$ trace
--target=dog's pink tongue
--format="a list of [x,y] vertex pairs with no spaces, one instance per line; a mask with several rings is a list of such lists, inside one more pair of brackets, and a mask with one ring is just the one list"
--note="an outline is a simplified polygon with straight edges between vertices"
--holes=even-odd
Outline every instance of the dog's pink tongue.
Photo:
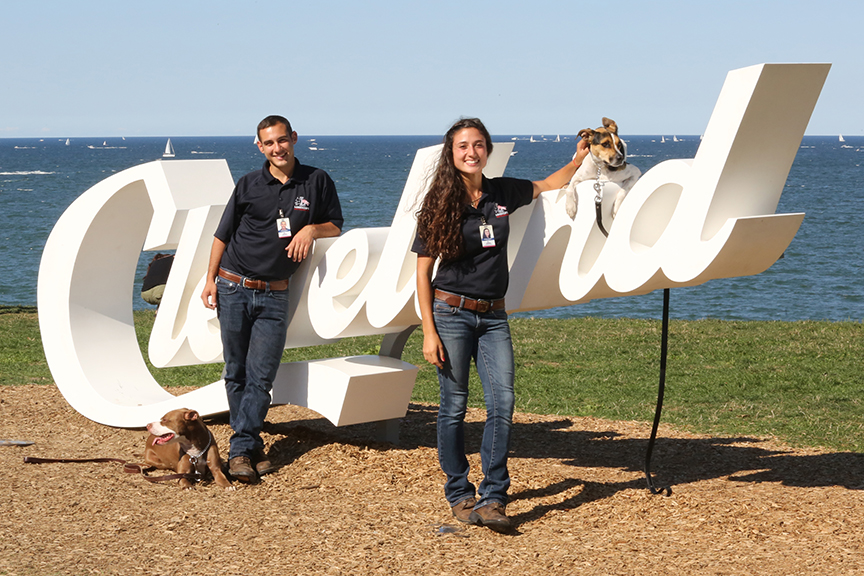
[[157,438],[156,443],[161,445],[166,443],[170,441],[174,436],[174,434],[172,433],[168,433]]

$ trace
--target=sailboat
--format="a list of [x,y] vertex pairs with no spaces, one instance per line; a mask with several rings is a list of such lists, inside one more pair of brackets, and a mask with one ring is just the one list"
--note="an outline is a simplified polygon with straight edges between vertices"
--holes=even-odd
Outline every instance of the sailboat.
[[557,135],[555,140],[554,141],[554,142],[558,142],[562,141],[560,139],[560,135]]
[[839,142],[844,144],[845,140],[841,133],[839,136]]
[[673,142],[677,142],[679,141],[677,137],[678,136],[673,135]]
[[163,158],[171,158],[175,157],[175,154],[170,138],[169,138],[166,144],[165,150],[163,154]]
[[71,145],[70,144],[70,141],[67,137],[65,144],[67,146]]
[[664,143],[665,143],[665,136],[661,136],[661,141],[659,142]]

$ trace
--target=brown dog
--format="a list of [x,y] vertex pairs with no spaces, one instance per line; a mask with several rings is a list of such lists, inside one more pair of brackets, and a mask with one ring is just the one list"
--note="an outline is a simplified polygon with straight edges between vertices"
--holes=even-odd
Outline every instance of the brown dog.
[[626,195],[641,175],[641,170],[626,162],[626,146],[619,136],[617,124],[611,119],[602,117],[603,128],[583,129],[577,135],[588,143],[590,152],[571,180],[566,191],[565,210],[571,219],[575,218],[577,207],[576,185],[581,181],[596,179],[599,185],[606,181],[616,183],[621,188],[616,195],[612,209],[612,218],[616,215]]
[[[173,470],[181,474],[193,474],[199,477],[203,477],[208,467],[217,485],[231,491],[233,487],[222,471],[222,462],[216,442],[196,411],[183,408],[171,411],[164,415],[160,421],[148,424],[147,429],[150,434],[147,440],[144,458],[146,464],[159,469]],[[179,481],[181,488],[189,489],[194,486],[189,479],[184,478]]]

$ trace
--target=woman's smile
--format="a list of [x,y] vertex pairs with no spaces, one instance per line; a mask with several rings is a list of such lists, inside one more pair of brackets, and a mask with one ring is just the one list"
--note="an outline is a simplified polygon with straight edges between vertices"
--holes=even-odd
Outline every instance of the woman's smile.
[[482,172],[486,165],[488,157],[487,143],[480,131],[475,128],[465,128],[456,134],[453,143],[453,158],[456,169],[460,172],[468,174]]

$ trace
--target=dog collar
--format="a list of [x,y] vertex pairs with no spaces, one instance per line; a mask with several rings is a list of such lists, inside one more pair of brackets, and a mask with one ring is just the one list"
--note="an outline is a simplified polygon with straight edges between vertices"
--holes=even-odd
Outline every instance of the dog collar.
[[201,476],[201,472],[198,465],[200,461],[203,457],[206,462],[206,455],[213,442],[213,436],[211,431],[207,430],[208,434],[208,442],[202,452],[196,456],[186,452],[190,459],[190,462],[193,466],[194,473],[196,476],[196,481]]

